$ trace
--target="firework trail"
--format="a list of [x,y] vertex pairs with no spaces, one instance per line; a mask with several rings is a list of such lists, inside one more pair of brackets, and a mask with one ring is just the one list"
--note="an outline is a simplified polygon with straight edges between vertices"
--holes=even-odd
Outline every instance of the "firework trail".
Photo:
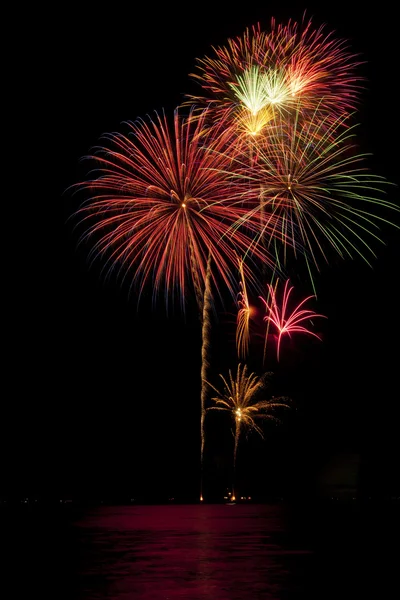
[[274,414],[275,409],[289,408],[290,399],[283,397],[257,400],[259,394],[265,389],[267,380],[271,373],[267,373],[262,378],[253,373],[248,374],[247,365],[239,364],[235,376],[230,369],[228,379],[220,375],[224,385],[222,392],[209,383],[217,395],[210,399],[217,405],[206,409],[230,412],[234,422],[234,444],[233,467],[234,471],[233,492],[233,501],[235,497],[236,464],[238,445],[241,433],[245,430],[254,431],[263,437],[263,431],[256,421],[266,419],[281,422]]
[[208,386],[207,379],[209,375],[209,369],[210,365],[209,358],[209,352],[211,328],[212,296],[210,287],[211,275],[211,254],[208,260],[207,267],[206,282],[204,294],[202,326],[202,348],[201,353],[202,357],[201,370],[201,425],[200,429],[201,439],[201,449],[200,456],[201,466],[200,489],[200,501],[203,501],[204,456],[205,434],[204,423],[206,412],[206,406]]
[[289,306],[290,296],[294,288],[293,286],[289,287],[289,280],[286,281],[280,303],[278,297],[277,290],[279,279],[274,286],[268,283],[268,299],[266,300],[260,296],[260,298],[265,306],[267,313],[264,317],[264,321],[275,326],[278,333],[277,346],[277,359],[279,362],[281,340],[283,335],[288,335],[290,338],[293,333],[304,333],[315,337],[321,341],[321,337],[306,327],[304,323],[318,317],[321,318],[326,318],[324,315],[318,314],[312,310],[304,308],[305,303],[316,296],[309,296],[303,300],[290,311]]
[[236,344],[238,357],[244,359],[247,357],[249,349],[249,340],[250,336],[249,325],[251,310],[248,299],[246,283],[243,270],[243,260],[239,260],[240,287],[240,291],[238,295],[238,308],[236,334]]

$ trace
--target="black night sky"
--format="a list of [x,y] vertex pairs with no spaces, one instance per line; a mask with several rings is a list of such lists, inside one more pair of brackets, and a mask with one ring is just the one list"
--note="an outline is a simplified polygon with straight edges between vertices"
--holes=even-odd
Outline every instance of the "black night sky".
[[[163,109],[171,114],[187,93],[200,91],[189,76],[196,60],[259,21],[268,29],[270,18],[300,20],[305,7],[315,23],[349,40],[350,47],[367,63],[359,68],[368,81],[357,118],[362,149],[373,154],[373,171],[398,185],[397,23],[388,1],[358,8],[349,3],[295,5],[252,2],[240,5],[221,3],[142,5],[115,3],[81,6],[68,3],[51,22],[51,42],[42,45],[48,67],[43,83],[37,86],[32,102],[38,119],[29,167],[35,175],[24,185],[24,194],[42,217],[19,273],[6,373],[8,383],[2,412],[0,497],[69,497],[91,499],[196,499],[198,492],[200,360],[201,337],[195,302],[188,301],[186,317],[177,310],[167,316],[162,299],[154,309],[145,298],[137,310],[135,294],[115,279],[102,278],[100,262],[89,268],[87,257],[90,246],[77,246],[78,236],[69,218],[79,205],[79,198],[66,189],[86,176],[88,166],[80,160],[105,132],[121,131],[121,123]],[[272,361],[267,368],[275,373],[272,393],[290,395],[297,408],[281,428],[273,427],[263,443],[254,436],[242,445],[243,476],[254,495],[312,494],[323,467],[336,455],[356,456],[360,463],[358,486],[365,495],[392,496],[400,495],[398,426],[399,420],[399,232],[387,226],[381,231],[387,246],[376,244],[377,257],[372,269],[359,260],[345,262],[333,257],[316,278],[318,301],[312,306],[329,318],[320,325],[323,343],[298,337],[279,365]],[[222,422],[223,434],[214,421],[207,464],[211,494],[223,492],[231,442],[229,428]],[[220,370],[235,366],[233,309],[228,306],[213,323],[213,356],[216,382]],[[397,203],[398,187],[391,186],[390,199]]]

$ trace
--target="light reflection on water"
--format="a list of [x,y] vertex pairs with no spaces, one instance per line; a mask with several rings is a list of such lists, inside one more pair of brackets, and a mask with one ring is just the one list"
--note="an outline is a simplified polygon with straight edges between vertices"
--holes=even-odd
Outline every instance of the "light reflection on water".
[[278,508],[255,505],[191,505],[187,506],[157,506],[102,508],[93,512],[78,523],[81,530],[80,540],[83,559],[81,567],[81,581],[86,599],[112,598],[116,600],[141,599],[186,599],[241,600],[249,598],[273,599],[302,597],[302,565],[309,559],[310,551],[303,548],[297,548],[285,533],[282,511]]
[[0,600],[16,600],[34,598],[57,600],[267,600],[357,600],[371,597],[381,599],[400,597],[398,576],[400,527],[400,502],[369,507],[350,505],[275,505],[189,505],[102,507],[95,509],[71,506],[54,508],[21,506],[0,509],[0,550],[3,556],[0,566]]

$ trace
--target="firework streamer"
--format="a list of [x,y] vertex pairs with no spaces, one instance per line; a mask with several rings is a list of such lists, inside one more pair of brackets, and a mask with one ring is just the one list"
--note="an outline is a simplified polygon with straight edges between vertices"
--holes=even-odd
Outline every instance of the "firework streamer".
[[202,336],[202,344],[201,355],[202,359],[201,370],[201,449],[200,457],[201,467],[200,501],[203,501],[204,467],[204,457],[205,435],[204,423],[206,412],[206,407],[208,386],[207,379],[209,375],[208,371],[210,366],[209,353],[210,346],[212,301],[211,282],[211,253],[208,259],[203,301]]
[[248,356],[250,334],[249,325],[251,309],[248,299],[247,288],[243,268],[243,260],[239,259],[240,289],[238,296],[238,308],[236,332],[236,344],[238,357],[244,359]]
[[[273,290],[274,295],[276,293],[276,289],[279,281],[279,276],[274,284],[275,271],[272,275],[270,284],[267,287],[267,297],[264,301],[267,305],[271,300],[271,295],[270,290]],[[265,365],[267,356],[267,344],[270,326],[271,321],[267,319],[267,320],[263,319],[266,324],[266,329],[264,337],[263,360],[263,365]]]

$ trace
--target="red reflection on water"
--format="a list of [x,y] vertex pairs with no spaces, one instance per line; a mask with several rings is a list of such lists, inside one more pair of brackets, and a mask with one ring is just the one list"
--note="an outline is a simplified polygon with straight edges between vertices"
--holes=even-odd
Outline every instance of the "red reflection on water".
[[283,523],[281,509],[254,505],[176,505],[174,506],[104,507],[93,512],[79,523],[82,534],[81,548],[84,559],[81,573],[87,600],[106,598],[130,600],[136,598],[145,600],[168,599],[210,599],[215,600],[278,599],[286,591],[296,586],[296,574],[293,565],[300,555],[306,557],[308,553],[282,544],[280,540]]

